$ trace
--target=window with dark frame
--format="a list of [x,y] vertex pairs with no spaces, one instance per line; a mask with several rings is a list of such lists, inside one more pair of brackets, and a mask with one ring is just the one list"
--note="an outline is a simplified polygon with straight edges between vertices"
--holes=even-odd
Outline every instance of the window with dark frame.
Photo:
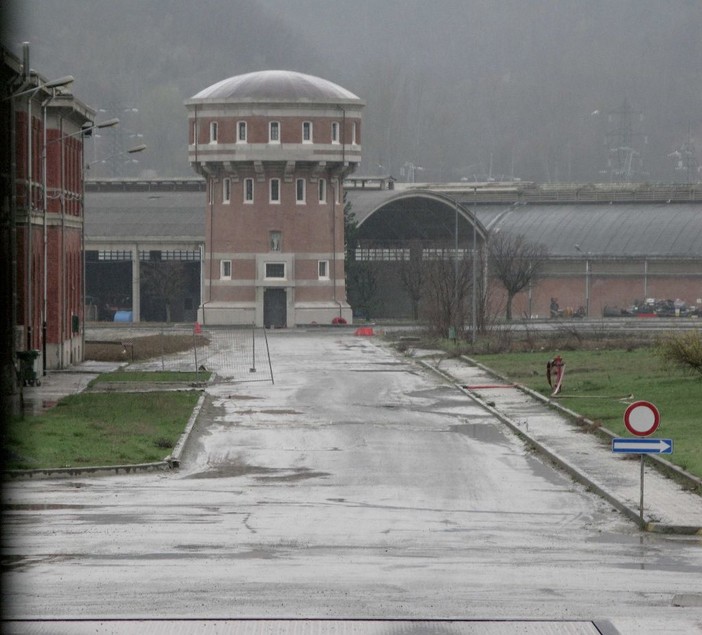
[[274,179],[270,179],[270,203],[280,203],[280,179],[276,178],[272,178]]
[[312,123],[308,121],[304,121],[302,125],[302,138],[303,142],[310,143],[312,142]]
[[265,263],[265,277],[268,279],[285,279],[285,263]]
[[231,179],[227,177],[223,179],[222,202],[227,204],[230,203],[231,197]]
[[276,121],[272,121],[269,125],[269,143],[278,143],[280,140],[280,124]]

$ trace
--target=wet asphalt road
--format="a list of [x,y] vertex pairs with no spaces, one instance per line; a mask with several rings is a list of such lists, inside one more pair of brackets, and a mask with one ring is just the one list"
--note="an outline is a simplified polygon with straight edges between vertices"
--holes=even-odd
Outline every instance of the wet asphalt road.
[[[422,617],[576,619],[608,618],[622,633],[693,632],[702,624],[702,607],[672,605],[684,594],[702,594],[702,544],[699,538],[644,535],[601,500],[538,459],[492,417],[447,384],[372,340],[346,332],[297,331],[269,334],[276,384],[223,381],[209,387],[210,397],[177,472],[15,483],[5,490],[3,553],[8,568],[2,583],[7,617]],[[216,338],[207,363],[213,368],[232,353]]]

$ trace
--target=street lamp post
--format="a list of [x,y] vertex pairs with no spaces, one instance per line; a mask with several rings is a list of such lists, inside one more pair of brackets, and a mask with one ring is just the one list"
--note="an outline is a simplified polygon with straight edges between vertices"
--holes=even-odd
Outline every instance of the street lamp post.
[[477,212],[476,206],[477,204],[477,188],[473,187],[473,191],[474,195],[473,200],[472,218],[473,232],[472,259],[472,305],[471,344],[475,345],[477,337],[477,303],[476,299],[477,267]]
[[579,244],[575,244],[574,246],[577,252],[582,253],[585,257],[585,317],[589,317],[590,299],[590,279],[591,271],[590,256],[591,256],[590,252],[584,253],[581,248]]

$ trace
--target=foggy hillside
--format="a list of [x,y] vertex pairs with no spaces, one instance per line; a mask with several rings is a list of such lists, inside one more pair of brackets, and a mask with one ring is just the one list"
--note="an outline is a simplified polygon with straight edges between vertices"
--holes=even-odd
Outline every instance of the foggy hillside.
[[[175,0],[22,0],[9,44],[16,53],[22,40],[31,41],[32,65],[49,78],[71,73],[76,76],[75,93],[86,102],[122,119],[120,142],[124,148],[143,140],[149,147],[137,166],[97,165],[91,170],[99,177],[119,170],[128,177],[147,169],[161,176],[191,176],[186,160],[184,99],[220,79],[255,70],[282,68],[319,75],[344,86],[367,101],[364,124],[362,173],[407,177],[413,164],[417,182],[510,177],[540,181],[606,181],[624,175],[634,180],[662,181],[700,179],[698,171],[678,170],[672,153],[702,135],[702,10],[699,0],[588,0],[439,0],[429,3],[418,0],[354,0],[353,4],[326,0],[202,0],[194,4]],[[96,145],[94,156],[99,159],[104,148]]]

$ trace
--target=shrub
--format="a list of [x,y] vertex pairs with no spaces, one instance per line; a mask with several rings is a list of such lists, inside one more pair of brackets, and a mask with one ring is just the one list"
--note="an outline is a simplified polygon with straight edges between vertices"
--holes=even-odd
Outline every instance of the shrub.
[[667,366],[671,366],[680,367],[687,371],[697,372],[702,374],[702,336],[699,331],[690,331],[671,333],[663,336],[658,343],[657,350],[657,354]]

